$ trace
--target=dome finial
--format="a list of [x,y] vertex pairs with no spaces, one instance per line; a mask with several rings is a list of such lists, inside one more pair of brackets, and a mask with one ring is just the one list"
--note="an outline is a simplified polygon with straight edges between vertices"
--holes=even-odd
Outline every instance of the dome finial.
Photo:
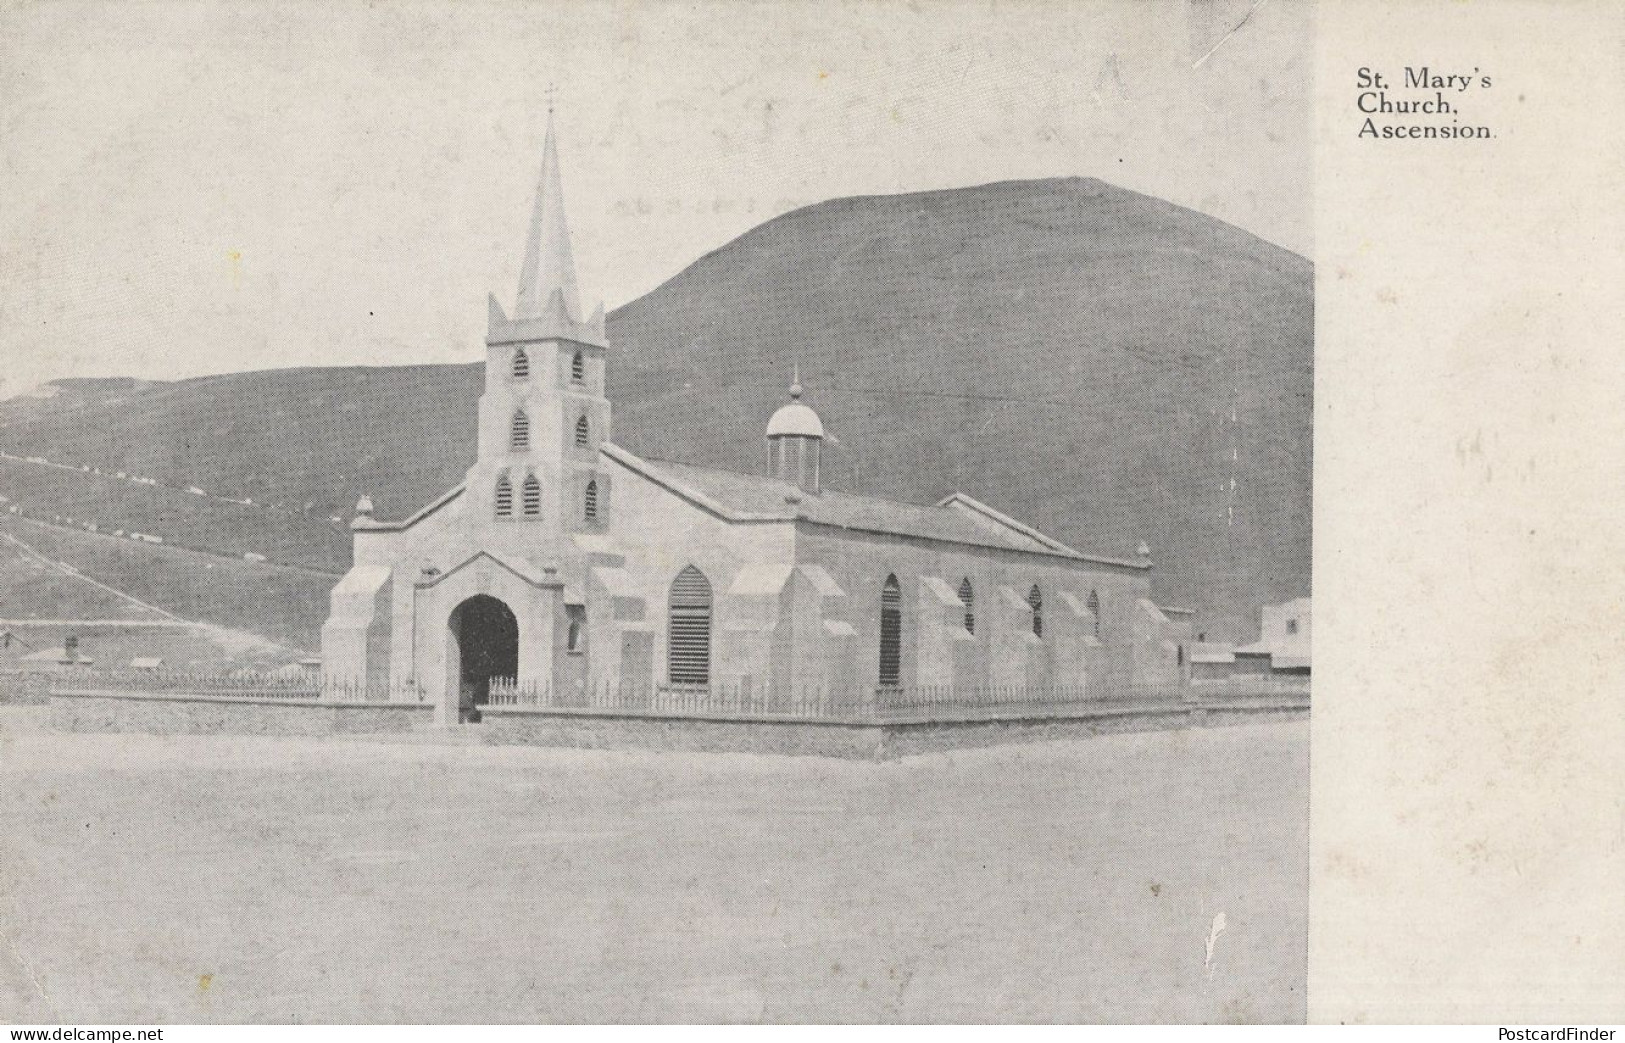
[[790,396],[792,400],[799,400],[802,395],[804,390],[799,378],[799,362],[796,362],[793,367],[793,374],[792,383],[789,389]]

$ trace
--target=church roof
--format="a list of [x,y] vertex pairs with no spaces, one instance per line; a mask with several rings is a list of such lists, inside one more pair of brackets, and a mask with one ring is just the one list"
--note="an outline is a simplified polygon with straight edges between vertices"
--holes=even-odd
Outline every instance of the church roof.
[[816,494],[804,493],[795,484],[770,477],[639,457],[618,446],[604,444],[604,454],[715,514],[736,521],[788,521],[797,519],[857,531],[907,536],[967,545],[1025,552],[1110,565],[1143,568],[1145,563],[1079,553],[1024,526],[1000,524],[996,518],[956,509],[954,503],[969,501],[969,497],[951,497],[937,507],[829,490]]

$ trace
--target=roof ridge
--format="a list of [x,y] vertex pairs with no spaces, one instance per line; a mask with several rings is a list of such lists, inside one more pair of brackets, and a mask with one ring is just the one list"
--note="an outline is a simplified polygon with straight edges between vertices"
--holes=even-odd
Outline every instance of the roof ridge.
[[[796,488],[796,483],[783,480],[770,475],[736,470],[710,465],[643,455],[639,454],[639,458],[651,464],[685,467],[722,474],[753,479]],[[891,498],[869,493],[860,493],[826,486],[818,493],[812,495],[824,497],[833,496],[867,500],[927,510],[938,510],[937,504]]]

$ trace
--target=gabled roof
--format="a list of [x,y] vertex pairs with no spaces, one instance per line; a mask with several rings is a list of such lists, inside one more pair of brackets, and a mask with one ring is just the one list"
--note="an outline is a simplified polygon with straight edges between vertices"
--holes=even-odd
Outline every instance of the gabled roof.
[[[950,543],[1016,551],[1137,569],[1148,568],[1147,563],[1082,554],[959,493],[934,506],[902,502],[829,490],[816,494],[803,492],[794,484],[771,477],[638,457],[618,445],[604,444],[604,455],[719,517],[736,522],[803,521],[855,531],[907,536]],[[979,520],[949,503],[982,512]]]
[[382,522],[367,518],[359,518],[352,524],[352,528],[361,531],[397,531],[409,528],[455,499],[465,491],[465,485],[459,484],[437,498],[404,520],[397,522]]
[[486,559],[532,586],[562,586],[562,582],[523,558],[508,560],[482,549],[475,552],[458,564],[426,580],[419,580],[416,585],[420,587],[430,587],[440,584],[467,567],[482,559]]
[[1009,529],[1040,542],[1051,549],[1077,555],[1078,552],[1030,527],[961,492],[954,492],[937,503],[938,508],[961,507],[999,526]]

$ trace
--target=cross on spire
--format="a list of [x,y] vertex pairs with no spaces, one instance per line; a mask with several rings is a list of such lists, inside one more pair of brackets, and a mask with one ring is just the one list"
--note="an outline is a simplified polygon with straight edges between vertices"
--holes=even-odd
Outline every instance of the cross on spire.
[[554,111],[557,90],[555,84],[550,82],[546,90],[547,110],[550,116]]

